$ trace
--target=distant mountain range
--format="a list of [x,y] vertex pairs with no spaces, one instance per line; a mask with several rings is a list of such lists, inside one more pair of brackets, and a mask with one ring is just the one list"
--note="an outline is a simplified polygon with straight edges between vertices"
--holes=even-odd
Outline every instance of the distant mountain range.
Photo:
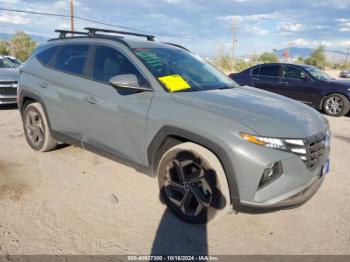
[[[44,37],[43,36],[37,35],[31,35],[30,33],[30,37],[35,41],[38,43],[46,42],[49,39]],[[12,38],[13,34],[4,33],[0,33],[0,39],[5,40],[10,40]]]
[[[282,58],[284,54],[287,49],[289,50],[289,57],[293,59],[298,59],[296,58],[301,57],[306,58],[310,56],[314,50],[313,48],[289,47],[291,48],[286,48],[278,50],[276,52],[278,56]],[[339,62],[343,62],[346,58],[347,53],[345,52],[334,50],[326,50],[326,56],[328,61],[329,59],[329,62],[333,62],[335,63]]]

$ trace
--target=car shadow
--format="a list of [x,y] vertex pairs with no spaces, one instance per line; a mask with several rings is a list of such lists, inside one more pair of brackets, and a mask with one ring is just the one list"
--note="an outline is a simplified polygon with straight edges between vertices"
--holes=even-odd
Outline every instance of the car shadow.
[[339,139],[346,143],[350,144],[350,137],[347,137],[339,135],[335,135],[335,138]]
[[152,248],[151,255],[208,255],[208,251],[207,230],[206,226],[198,225],[194,225],[184,222],[172,214],[170,210],[166,209],[164,213],[160,222]]

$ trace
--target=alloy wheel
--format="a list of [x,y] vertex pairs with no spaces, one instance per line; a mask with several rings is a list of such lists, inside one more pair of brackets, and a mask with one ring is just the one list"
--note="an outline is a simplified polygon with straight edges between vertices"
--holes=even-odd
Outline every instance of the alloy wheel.
[[27,115],[26,118],[26,131],[29,139],[32,144],[33,145],[37,147],[38,146],[44,141],[44,133],[43,122],[40,116],[36,111],[30,110]]
[[330,114],[335,115],[339,114],[343,109],[343,103],[340,98],[333,96],[328,99],[327,98],[326,105],[326,109]]
[[198,216],[203,211],[209,208],[212,200],[212,190],[205,176],[205,170],[198,164],[191,160],[182,160],[174,159],[168,166],[164,185],[166,194],[169,199],[182,214],[189,216]]

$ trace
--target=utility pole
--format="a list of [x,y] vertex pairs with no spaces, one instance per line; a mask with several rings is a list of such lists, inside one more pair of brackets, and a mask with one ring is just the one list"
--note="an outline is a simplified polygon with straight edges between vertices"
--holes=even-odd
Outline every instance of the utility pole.
[[70,0],[70,11],[71,27],[71,31],[74,31],[74,0]]
[[348,62],[349,55],[350,49],[350,47],[347,48],[346,57],[345,63],[347,66]]
[[232,59],[234,62],[235,50],[237,39],[237,30],[239,29],[238,24],[233,18],[232,23],[233,36],[232,51]]

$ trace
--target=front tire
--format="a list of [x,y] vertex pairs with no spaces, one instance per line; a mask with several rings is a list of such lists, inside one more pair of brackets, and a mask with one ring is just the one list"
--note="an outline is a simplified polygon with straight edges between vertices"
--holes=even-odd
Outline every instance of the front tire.
[[162,198],[170,210],[177,216],[183,220],[195,224],[205,224],[214,219],[227,212],[230,207],[230,195],[226,176],[221,164],[217,157],[209,150],[199,145],[190,142],[186,142],[175,146],[170,149],[164,154],[159,163],[157,171],[159,186]]
[[324,99],[323,108],[325,113],[330,116],[339,117],[346,115],[347,115],[350,109],[350,102],[348,98],[343,95],[339,94],[331,94]]
[[42,107],[40,103],[35,102],[30,104],[26,106],[23,112],[23,123],[25,136],[27,141],[31,148],[37,151],[44,152],[50,151],[56,148],[58,144],[57,140],[52,137],[45,114]]

